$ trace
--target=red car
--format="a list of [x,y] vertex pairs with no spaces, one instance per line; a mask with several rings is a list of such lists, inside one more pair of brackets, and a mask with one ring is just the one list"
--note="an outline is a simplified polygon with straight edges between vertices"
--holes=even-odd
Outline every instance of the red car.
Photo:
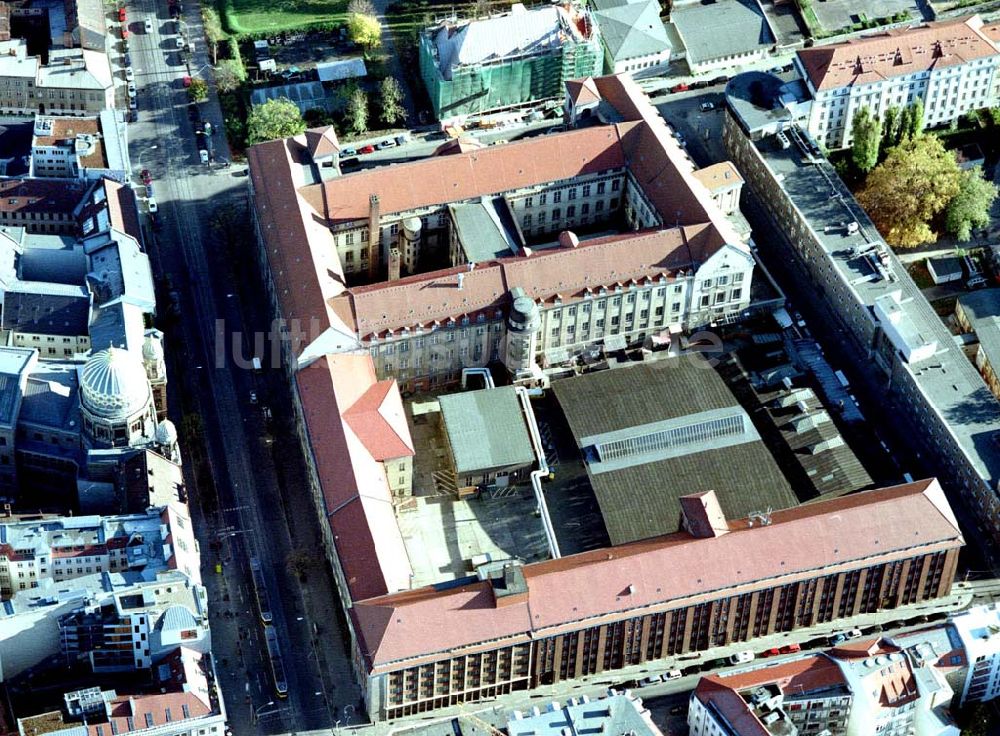
[[187,75],[186,75],[182,78],[183,86],[184,88],[188,88],[191,86],[192,82],[192,77]]
[[127,29],[123,26],[121,30],[121,36],[123,40],[127,40],[129,33]]
[[771,648],[766,650],[759,655],[762,657],[767,657],[776,656],[782,652],[777,648]]
[[375,152],[375,147],[369,144],[362,147],[358,149],[358,154],[370,154]]
[[784,654],[795,653],[801,651],[801,646],[797,643],[790,643],[792,644],[785,645],[780,648],[780,652]]
[[121,23],[125,23],[127,18],[126,13],[126,9],[123,7],[118,9],[118,21]]
[[147,169],[143,169],[141,172],[141,179],[144,185],[149,185],[152,180],[151,172]]

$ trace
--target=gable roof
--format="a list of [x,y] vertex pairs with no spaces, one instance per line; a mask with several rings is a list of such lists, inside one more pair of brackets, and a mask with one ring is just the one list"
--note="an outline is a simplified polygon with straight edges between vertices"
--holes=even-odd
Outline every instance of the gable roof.
[[844,86],[869,84],[899,76],[953,66],[997,54],[997,46],[984,31],[983,23],[978,15],[953,20],[928,23],[908,28],[896,28],[840,43],[801,49],[796,52],[809,80],[817,90],[837,89]]
[[633,615],[636,608],[651,612],[718,597],[786,583],[869,564],[872,558],[889,560],[954,549],[964,544],[957,522],[936,480],[926,480],[774,512],[771,525],[749,527],[744,520],[729,521],[730,533],[698,540],[685,532],[528,565],[523,568],[528,590],[527,603],[515,602],[507,606],[486,607],[491,592],[488,580],[454,588],[430,587],[357,603],[353,609],[362,651],[374,669],[459,648],[480,646],[492,638],[550,636],[568,625],[579,629],[581,621],[617,620]]
[[591,0],[595,7],[594,18],[600,29],[602,39],[613,60],[618,61],[658,54],[671,48],[666,30],[660,18],[660,4],[654,0]]
[[379,461],[410,456],[415,454],[406,420],[401,396],[394,379],[386,379],[373,384],[367,390],[353,405],[344,412],[344,419],[375,459]]
[[601,97],[598,91],[593,77],[587,77],[583,79],[568,80],[565,84],[567,92],[573,104],[577,106],[587,104],[600,102]]
[[306,144],[310,154],[313,159],[327,157],[337,153],[340,149],[339,142],[335,130],[332,126],[325,126],[311,129],[305,131]]

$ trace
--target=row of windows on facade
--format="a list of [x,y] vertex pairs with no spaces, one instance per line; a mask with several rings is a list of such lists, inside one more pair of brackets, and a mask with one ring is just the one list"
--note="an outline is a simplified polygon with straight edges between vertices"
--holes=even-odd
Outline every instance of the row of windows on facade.
[[[532,213],[525,213],[522,223],[522,227],[525,232],[530,231],[534,225]],[[556,207],[551,210],[550,217],[553,226],[562,220],[562,208]],[[590,211],[590,203],[582,203],[581,208],[581,214],[583,218],[580,224],[584,225],[589,224],[588,216]],[[576,205],[569,205],[566,210],[566,217],[572,220],[576,215]],[[546,222],[546,212],[539,212],[537,216],[537,226],[544,226]],[[594,207],[596,213],[602,213],[605,208],[605,200],[598,200]],[[619,206],[619,198],[611,198],[609,202],[609,209],[614,212]]]
[[[560,203],[565,190],[568,200],[576,200],[579,190],[583,198],[591,197],[593,184],[583,184],[576,186],[571,186],[565,189],[557,189],[551,192],[553,204]],[[525,208],[532,208],[535,204],[535,195],[529,195],[522,199]],[[548,192],[541,192],[537,197],[539,206],[545,206],[548,202]],[[596,193],[600,195],[606,192],[607,181],[598,181],[596,185]],[[611,191],[619,191],[621,187],[621,178],[611,179]]]

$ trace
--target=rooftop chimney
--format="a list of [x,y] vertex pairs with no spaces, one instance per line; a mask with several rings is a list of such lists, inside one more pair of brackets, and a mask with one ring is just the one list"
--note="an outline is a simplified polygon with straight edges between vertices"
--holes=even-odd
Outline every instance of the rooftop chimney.
[[728,523],[718,501],[716,494],[712,489],[706,492],[687,495],[680,498],[683,528],[694,537],[701,538],[719,537],[729,532]]
[[388,276],[388,280],[391,281],[399,280],[401,276],[401,255],[400,250],[396,247],[391,247],[389,253]]
[[380,206],[378,194],[370,194],[370,203],[368,229],[369,233],[369,278],[374,281],[377,277],[381,261],[381,253],[382,247],[381,243],[380,222]]

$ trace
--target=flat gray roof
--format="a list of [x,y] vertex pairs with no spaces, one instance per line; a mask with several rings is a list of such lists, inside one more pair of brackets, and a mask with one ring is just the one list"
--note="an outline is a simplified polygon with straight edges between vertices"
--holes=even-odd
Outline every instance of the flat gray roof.
[[456,234],[469,263],[481,263],[517,254],[518,250],[514,236],[506,230],[504,221],[497,209],[498,199],[502,207],[502,198],[483,198],[480,202],[451,204],[448,208],[455,224]]
[[[796,144],[783,149],[774,136],[770,135],[754,142],[758,151],[782,184],[792,202],[803,214],[834,270],[858,302],[867,307],[870,319],[877,320],[872,311],[878,299],[890,298],[897,302],[898,313],[924,345],[936,345],[932,356],[912,362],[898,359],[930,406],[938,414],[973,467],[988,486],[995,489],[1000,478],[1000,448],[994,440],[1000,427],[1000,404],[987,387],[976,369],[956,344],[948,329],[924,297],[896,256],[880,237],[871,221],[825,158],[810,156]],[[884,250],[888,269],[893,273],[892,280],[881,277],[870,258],[859,256],[854,248],[862,250],[877,245]],[[856,232],[850,232],[845,225],[851,221],[860,224]]]
[[769,48],[775,44],[775,37],[759,5],[756,0],[718,0],[710,3],[675,4],[671,12],[670,19],[677,29],[687,50],[687,57],[695,63],[751,52],[758,49]]
[[1000,370],[1000,288],[991,288],[964,294],[957,301],[980,342],[980,350],[984,351],[986,357],[995,370]]
[[[716,371],[704,359],[694,356],[666,359],[593,373],[553,382],[553,390],[586,461],[588,475],[613,546],[678,531],[681,496],[714,489],[728,518],[739,518],[750,513],[796,506],[797,498],[744,411]],[[713,432],[709,425],[725,425]]]
[[438,400],[443,417],[444,426],[454,458],[457,474],[461,474],[506,467],[531,465],[535,459],[524,416],[513,386],[465,392],[440,396]]

